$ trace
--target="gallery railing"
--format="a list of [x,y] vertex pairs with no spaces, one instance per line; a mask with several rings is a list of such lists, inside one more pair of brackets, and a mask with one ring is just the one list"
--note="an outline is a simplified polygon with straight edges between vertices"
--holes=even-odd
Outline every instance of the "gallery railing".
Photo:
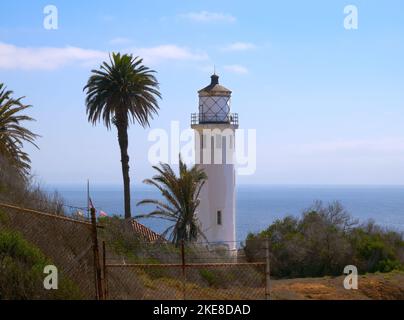
[[191,114],[191,125],[201,124],[214,123],[226,123],[238,126],[239,123],[238,118],[238,114],[236,113],[222,114],[210,114],[198,113],[195,113]]

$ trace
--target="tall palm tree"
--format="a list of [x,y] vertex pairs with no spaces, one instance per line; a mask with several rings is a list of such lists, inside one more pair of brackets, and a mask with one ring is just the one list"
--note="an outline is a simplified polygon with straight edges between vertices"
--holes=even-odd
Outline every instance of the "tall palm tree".
[[113,124],[117,128],[121,157],[124,191],[125,218],[131,218],[130,197],[129,161],[128,150],[128,134],[127,132],[129,124],[137,122],[143,127],[149,126],[149,121],[157,112],[159,108],[157,98],[161,98],[158,82],[153,74],[155,71],[148,68],[142,64],[143,60],[138,57],[133,58],[132,55],[116,53],[112,53],[109,63],[103,62],[99,70],[92,70],[92,74],[84,88],[86,91],[86,110],[88,117],[88,121],[95,125],[98,121],[102,121],[109,130]]
[[23,126],[20,122],[27,121],[34,121],[34,119],[26,115],[20,114],[23,111],[31,107],[30,105],[24,105],[21,100],[25,97],[21,97],[16,99],[12,97],[13,93],[11,90],[7,90],[4,84],[0,82],[0,155],[3,161],[14,167],[21,176],[26,176],[29,174],[31,161],[27,153],[23,151],[24,142],[27,142],[38,148],[34,141],[38,136]]
[[203,232],[200,230],[198,220],[196,216],[196,210],[200,203],[199,196],[202,187],[207,180],[207,176],[204,171],[195,165],[190,168],[179,158],[179,173],[178,177],[168,163],[153,167],[158,173],[150,179],[144,180],[144,183],[157,187],[166,201],[165,202],[153,199],[146,199],[139,202],[138,205],[155,205],[155,209],[151,212],[147,214],[137,216],[136,218],[159,218],[167,220],[174,223],[161,234],[165,237],[170,232],[170,238],[177,246],[182,240],[189,242],[197,240],[198,236],[204,237]]

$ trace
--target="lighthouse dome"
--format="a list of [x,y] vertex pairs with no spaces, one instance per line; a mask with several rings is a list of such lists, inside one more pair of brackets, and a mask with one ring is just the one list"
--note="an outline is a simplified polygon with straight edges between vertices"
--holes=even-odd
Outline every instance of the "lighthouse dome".
[[199,97],[199,116],[200,122],[211,123],[229,122],[230,107],[231,91],[225,87],[219,84],[219,76],[214,73],[211,77],[211,82],[209,85],[198,91]]

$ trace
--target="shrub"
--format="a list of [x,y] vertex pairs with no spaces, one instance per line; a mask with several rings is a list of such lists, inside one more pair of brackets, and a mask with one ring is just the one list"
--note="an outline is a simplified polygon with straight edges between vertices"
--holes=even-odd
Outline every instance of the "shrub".
[[339,203],[335,202],[325,206],[320,202],[315,202],[313,206],[303,212],[301,219],[289,216],[274,222],[268,228],[257,234],[249,234],[246,241],[245,252],[249,261],[263,261],[265,257],[263,239],[268,239],[270,247],[271,261],[271,273],[278,277],[298,277],[336,275],[340,275],[346,265],[353,264],[357,266],[360,273],[371,272],[387,272],[403,268],[404,262],[404,243],[402,234],[389,230],[384,230],[371,222],[360,226]]
[[212,271],[206,269],[202,269],[198,271],[200,272],[199,273],[202,278],[203,279],[207,282],[209,286],[215,286],[217,283],[217,279],[215,275]]
[[402,255],[404,246],[404,242],[398,233],[391,231],[385,231],[380,228],[375,226],[373,222],[370,222],[354,230],[350,236],[351,242],[356,254],[358,265],[369,272],[389,272],[393,270],[400,270],[403,266],[403,261],[400,261],[400,254]]
[[0,299],[40,299],[44,298],[71,299],[80,298],[79,291],[72,282],[62,276],[64,275],[59,275],[59,290],[44,290],[43,283],[44,275],[43,270],[46,265],[52,264],[50,260],[43,255],[39,249],[25,240],[19,233],[12,231],[0,231]]
[[[237,268],[228,268],[224,269],[218,268],[213,268],[209,269],[203,268],[198,270],[199,275],[203,281],[208,284],[208,286],[216,288],[228,288],[234,286],[241,285],[239,286],[251,285],[253,281],[248,281],[251,276],[255,278],[254,270],[250,270]],[[241,273],[245,279],[240,278]],[[196,283],[200,283],[200,281],[195,281]],[[192,272],[193,271],[188,271],[188,274]]]

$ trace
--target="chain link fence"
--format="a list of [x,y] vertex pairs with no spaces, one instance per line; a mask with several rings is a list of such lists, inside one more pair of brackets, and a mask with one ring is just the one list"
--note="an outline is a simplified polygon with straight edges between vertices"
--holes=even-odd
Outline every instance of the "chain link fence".
[[[91,221],[81,215],[73,215],[60,212],[54,213],[24,208],[9,204],[0,203],[0,299],[133,299],[160,300],[169,299],[228,300],[269,299],[269,256],[266,260],[265,247],[259,246],[258,255],[260,259],[249,260],[242,245],[238,244],[234,246],[227,243],[182,243],[175,245],[159,237],[152,237],[152,241],[146,240],[139,232],[139,225],[117,217],[95,219],[95,209],[91,210]],[[55,265],[58,271],[58,290],[48,290],[44,288],[45,265]]]
[[[20,208],[13,205],[0,204],[0,299],[96,299],[95,286],[94,261],[91,223],[84,220],[76,220],[61,214],[55,214],[24,208]],[[45,265],[53,265],[58,268],[58,290],[46,290],[43,283],[45,277],[44,270]]]
[[128,259],[128,254],[120,256],[113,252],[113,248],[106,249],[104,270],[106,274],[105,279],[106,295],[108,299],[132,299],[159,300],[164,299],[173,300],[177,299],[190,300],[230,300],[269,299],[269,267],[266,262],[246,262],[243,249],[235,251],[222,244],[203,243],[183,244],[176,246],[170,243],[148,243],[144,242],[139,245],[142,249]]

